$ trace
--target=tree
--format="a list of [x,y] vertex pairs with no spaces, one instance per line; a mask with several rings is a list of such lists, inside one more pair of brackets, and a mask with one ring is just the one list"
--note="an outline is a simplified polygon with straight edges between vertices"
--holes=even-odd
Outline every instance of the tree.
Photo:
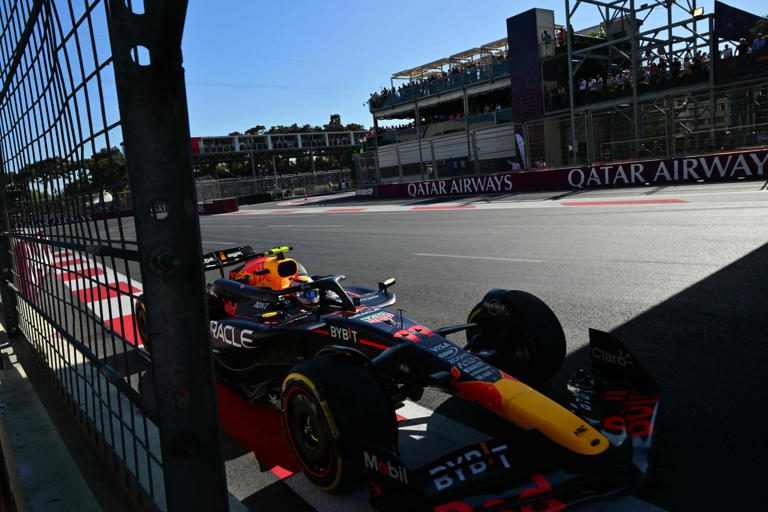
[[260,135],[264,134],[266,128],[262,125],[257,125],[253,127],[246,130],[245,133],[247,135]]
[[235,131],[230,133],[229,132],[228,136],[237,136],[244,135],[238,131]]
[[753,38],[754,37],[761,33],[764,35],[768,34],[768,15],[761,18],[757,23],[755,27],[752,31]]
[[124,157],[119,148],[114,147],[109,149],[105,148],[94,154],[90,159],[85,162],[87,168],[90,172],[91,184],[98,190],[107,190],[115,193],[121,191],[127,184],[127,171]]
[[89,177],[87,174],[83,173],[72,181],[65,183],[64,188],[64,194],[70,197],[84,195],[92,192],[93,188]]
[[51,196],[44,192],[34,189],[29,191],[29,197],[33,203],[38,203],[47,201],[51,199]]
[[328,124],[324,125],[324,131],[342,131],[344,127],[341,121],[341,116],[338,114],[333,114],[330,116],[330,120]]
[[58,156],[44,159],[24,166],[19,172],[16,181],[17,184],[24,184],[28,187],[31,185],[37,185],[37,189],[42,191],[42,195],[37,197],[45,197],[58,191],[55,182],[60,178],[66,175],[69,169],[69,162]]

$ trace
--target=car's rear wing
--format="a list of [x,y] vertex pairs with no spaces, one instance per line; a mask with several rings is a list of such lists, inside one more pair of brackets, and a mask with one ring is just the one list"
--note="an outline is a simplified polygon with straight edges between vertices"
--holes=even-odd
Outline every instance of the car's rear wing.
[[258,256],[251,246],[243,246],[211,252],[203,255],[203,266],[205,271],[220,269],[227,267],[238,264]]

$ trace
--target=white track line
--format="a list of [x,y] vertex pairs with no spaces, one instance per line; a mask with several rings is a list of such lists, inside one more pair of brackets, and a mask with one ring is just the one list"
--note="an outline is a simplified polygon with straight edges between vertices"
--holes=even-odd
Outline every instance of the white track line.
[[414,253],[413,256],[426,257],[446,258],[461,259],[486,260],[493,261],[518,262],[529,263],[543,263],[543,260],[535,259],[512,258],[498,257],[476,256],[457,255],[441,254],[419,253]]
[[232,246],[236,246],[237,244],[233,242],[217,241],[202,240],[202,246],[211,245]]
[[[269,228],[277,229],[290,228],[299,228],[304,229],[308,228],[315,229],[328,229],[343,228],[343,225],[323,225],[305,224],[301,225],[297,224],[288,224],[284,225],[276,224],[270,224],[262,227]],[[262,226],[255,225],[252,227],[260,227]]]

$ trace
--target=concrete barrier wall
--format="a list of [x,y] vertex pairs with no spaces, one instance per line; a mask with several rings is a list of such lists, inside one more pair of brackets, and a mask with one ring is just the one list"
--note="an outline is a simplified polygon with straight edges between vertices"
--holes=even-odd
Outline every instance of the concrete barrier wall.
[[235,212],[239,210],[239,207],[237,198],[228,198],[224,199],[219,199],[208,202],[198,204],[198,211],[199,215],[209,215],[227,213]]
[[458,196],[465,195],[537,191],[630,187],[651,185],[655,186],[686,183],[721,182],[756,179],[768,179],[768,148],[685,157],[673,159],[622,162],[593,166],[535,171],[507,172],[483,176],[472,176],[416,182],[378,185],[376,189],[377,197],[385,198]]

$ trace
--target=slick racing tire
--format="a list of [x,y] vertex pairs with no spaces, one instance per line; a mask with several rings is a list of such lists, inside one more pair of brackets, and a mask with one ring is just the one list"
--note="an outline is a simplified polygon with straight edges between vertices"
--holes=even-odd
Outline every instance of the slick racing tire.
[[143,298],[143,294],[138,296],[135,304],[134,311],[136,326],[138,333],[145,348],[146,349],[151,352],[149,333],[147,319],[148,315],[146,305]]
[[389,449],[396,449],[397,429],[394,411],[378,381],[366,368],[343,356],[325,355],[313,358],[295,366],[284,380],[281,393],[283,403],[282,422],[289,446],[308,479],[321,489],[328,492],[347,489],[363,481],[363,444],[371,444]]
[[562,366],[566,352],[566,342],[562,327],[554,312],[540,299],[527,292],[515,290],[492,290],[471,310],[467,322],[479,324],[467,330],[469,350],[498,368],[532,386],[539,385],[553,376]]

